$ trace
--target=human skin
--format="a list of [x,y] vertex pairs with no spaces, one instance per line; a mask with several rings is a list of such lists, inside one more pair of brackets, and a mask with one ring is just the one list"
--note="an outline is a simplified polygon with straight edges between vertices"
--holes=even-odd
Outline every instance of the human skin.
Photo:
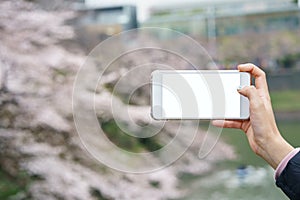
[[229,128],[233,128],[240,129],[244,131],[248,139],[249,144],[254,153],[258,155],[264,159],[271,166],[272,166],[275,170],[283,158],[289,154],[294,148],[287,142],[284,139],[281,135],[277,127],[274,116],[267,84],[265,72],[253,64],[248,63],[246,64],[242,64],[238,66],[239,71],[244,72],[249,72],[255,79],[255,86],[246,86],[241,89],[238,89],[238,92],[242,95],[248,98],[250,103],[250,118],[246,120],[215,120],[211,123],[218,127]]

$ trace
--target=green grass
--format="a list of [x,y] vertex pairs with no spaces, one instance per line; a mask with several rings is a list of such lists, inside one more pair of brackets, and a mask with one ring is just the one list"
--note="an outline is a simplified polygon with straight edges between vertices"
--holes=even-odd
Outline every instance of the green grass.
[[275,112],[285,112],[300,111],[300,90],[285,90],[283,91],[272,91],[270,94],[272,100],[272,104]]
[[250,147],[246,136],[244,132],[240,130],[236,129],[226,129],[226,128],[222,130],[222,134],[221,136],[224,141],[228,144],[229,144],[234,147],[235,152],[238,156],[236,160],[230,161],[227,163],[223,163],[226,165],[232,166],[247,165],[260,166],[264,166],[266,165],[265,161],[254,153],[252,151]]
[[[248,143],[248,141],[246,135],[241,130],[233,129],[223,129],[221,137],[224,140],[229,144],[233,146],[238,156],[237,160],[231,161],[229,163],[230,165],[234,165],[241,164],[257,166],[262,166],[266,165],[266,162],[258,156],[253,153]],[[300,144],[300,123],[297,121],[279,121],[278,120],[277,125],[282,135],[289,143],[295,147],[299,146]]]
[[281,134],[289,143],[295,147],[296,147],[300,146],[300,123],[297,121],[279,121],[277,124]]
[[[223,129],[222,134],[222,138],[228,143],[234,146],[237,154],[241,156],[235,161],[242,164],[261,165],[265,165],[265,161],[264,161],[253,153],[248,144],[247,139],[245,135],[241,130],[231,129]],[[294,112],[300,111],[300,90],[285,90],[283,91],[273,91],[270,93],[272,101],[273,108],[275,112]],[[295,146],[300,146],[300,124],[296,121],[278,121],[277,124],[280,131],[284,138],[290,143]]]
[[[244,165],[265,166],[265,161],[259,157],[254,154],[249,146],[247,138],[244,132],[238,129],[227,128],[223,128],[222,131],[221,135],[221,139],[234,148],[235,152],[238,156],[237,159],[233,160],[226,161],[222,163],[222,166],[231,167],[233,166]],[[199,123],[199,127],[203,129],[205,132],[208,128],[209,122],[207,121],[202,121]]]

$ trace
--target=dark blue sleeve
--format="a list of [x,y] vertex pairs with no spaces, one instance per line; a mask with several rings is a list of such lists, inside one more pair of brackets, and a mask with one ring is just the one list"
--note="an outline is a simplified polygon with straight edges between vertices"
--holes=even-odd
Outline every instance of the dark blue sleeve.
[[292,200],[300,200],[300,152],[298,152],[288,163],[285,168],[277,179],[276,181],[276,185],[280,188],[281,188],[284,193]]

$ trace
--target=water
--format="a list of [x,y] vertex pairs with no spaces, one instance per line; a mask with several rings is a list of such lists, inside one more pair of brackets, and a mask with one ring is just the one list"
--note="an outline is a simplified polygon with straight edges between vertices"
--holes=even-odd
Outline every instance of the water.
[[[254,200],[264,200],[268,199],[277,200],[283,200],[288,199],[279,188],[276,187],[274,179],[274,170],[266,164],[264,160],[254,154],[250,148],[246,137],[242,131],[231,129],[225,129],[222,133],[222,139],[234,146],[238,157],[236,160],[223,162],[219,164],[213,172],[197,177],[186,177],[182,179],[181,187],[187,190],[187,195],[182,199],[189,200],[233,200]],[[279,129],[284,138],[294,146],[300,146],[300,123],[297,121],[279,121],[278,124]],[[238,172],[238,168],[242,166],[246,166],[246,169]]]

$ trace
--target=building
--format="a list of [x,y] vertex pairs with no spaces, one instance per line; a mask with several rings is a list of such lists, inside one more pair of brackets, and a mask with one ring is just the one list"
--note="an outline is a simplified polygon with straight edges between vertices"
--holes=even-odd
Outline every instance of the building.
[[209,37],[216,37],[226,35],[242,34],[246,32],[262,32],[280,29],[299,29],[300,15],[299,9],[296,4],[290,1],[275,0],[273,1],[268,0],[260,1],[255,0],[253,1],[238,1],[230,2],[222,1],[218,3],[206,3],[168,7],[153,7],[150,12],[150,18],[141,25],[146,26],[153,26],[170,28],[192,35],[197,35]]
[[77,4],[76,9],[79,14],[76,21],[77,27],[76,31],[83,46],[85,46],[88,50],[96,46],[100,42],[113,35],[128,30],[138,28],[138,23],[136,13],[136,6],[132,5],[123,5],[105,6],[107,7],[99,6],[87,6],[84,4]]

